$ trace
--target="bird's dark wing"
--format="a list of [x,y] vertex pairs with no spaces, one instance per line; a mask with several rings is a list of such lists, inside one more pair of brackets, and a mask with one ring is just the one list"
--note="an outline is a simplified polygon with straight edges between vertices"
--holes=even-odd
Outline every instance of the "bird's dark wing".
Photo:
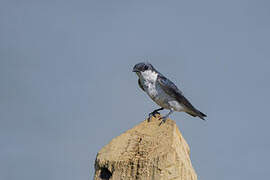
[[186,112],[191,115],[195,117],[198,116],[202,119],[204,120],[204,116],[205,117],[207,116],[201,112],[194,107],[193,106],[184,96],[182,92],[178,89],[176,85],[164,76],[162,75],[158,75],[157,81],[164,92],[175,98],[179,103],[183,104],[186,108]]
[[160,75],[159,75],[157,79],[157,81],[162,89],[168,94],[175,98],[178,102],[182,104],[187,108],[192,111],[197,111],[188,100],[184,97],[183,93],[179,90],[175,84],[164,76]]
[[138,79],[138,84],[140,88],[144,91],[145,91],[140,81],[140,79]]

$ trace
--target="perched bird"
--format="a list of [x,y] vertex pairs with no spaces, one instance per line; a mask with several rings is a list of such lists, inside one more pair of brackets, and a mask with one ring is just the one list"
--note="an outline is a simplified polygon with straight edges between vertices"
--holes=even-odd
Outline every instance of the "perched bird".
[[171,114],[175,111],[182,112],[182,111],[187,113],[194,117],[198,117],[197,116],[203,120],[206,115],[195,108],[184,96],[182,92],[178,89],[176,85],[167,78],[157,71],[150,63],[146,63],[142,62],[135,65],[133,71],[139,76],[138,83],[140,88],[147,93],[150,98],[157,104],[162,108],[160,108],[155,110],[149,114],[148,120],[153,116],[159,113],[160,110],[166,109],[170,110],[168,114],[160,118],[162,119],[161,124],[164,123],[169,116]]

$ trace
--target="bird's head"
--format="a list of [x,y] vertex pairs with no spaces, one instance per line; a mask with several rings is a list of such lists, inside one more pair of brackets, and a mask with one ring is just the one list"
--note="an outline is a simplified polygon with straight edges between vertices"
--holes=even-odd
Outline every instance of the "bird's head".
[[133,68],[133,72],[135,72],[140,78],[143,77],[145,79],[151,78],[156,76],[158,73],[153,66],[149,63],[141,62],[143,63],[140,63],[136,64]]
[[141,62],[143,63],[140,63],[136,64],[133,68],[133,72],[140,73],[146,71],[155,71],[154,67],[149,63]]

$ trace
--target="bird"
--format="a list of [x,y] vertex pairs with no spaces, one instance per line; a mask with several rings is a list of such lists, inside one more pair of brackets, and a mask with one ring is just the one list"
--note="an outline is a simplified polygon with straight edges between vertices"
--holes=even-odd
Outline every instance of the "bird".
[[148,122],[152,116],[156,117],[156,114],[161,114],[158,112],[165,109],[169,110],[168,114],[160,118],[161,120],[160,124],[165,123],[167,119],[174,111],[181,112],[185,112],[194,117],[198,117],[203,120],[205,120],[206,115],[194,107],[173,82],[167,78],[155,69],[153,65],[147,62],[138,63],[134,66],[132,71],[136,73],[138,77],[138,85],[156,104],[161,107],[149,113]]

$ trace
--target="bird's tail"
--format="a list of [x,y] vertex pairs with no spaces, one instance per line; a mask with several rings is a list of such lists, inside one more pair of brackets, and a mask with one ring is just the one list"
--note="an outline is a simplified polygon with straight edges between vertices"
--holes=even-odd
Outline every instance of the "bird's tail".
[[196,108],[195,110],[187,112],[189,114],[194,117],[198,117],[197,116],[203,120],[205,121],[205,117],[206,117],[208,116],[198,110]]
[[197,116],[201,118],[202,120],[206,120],[203,118],[208,116],[198,110],[197,111]]

